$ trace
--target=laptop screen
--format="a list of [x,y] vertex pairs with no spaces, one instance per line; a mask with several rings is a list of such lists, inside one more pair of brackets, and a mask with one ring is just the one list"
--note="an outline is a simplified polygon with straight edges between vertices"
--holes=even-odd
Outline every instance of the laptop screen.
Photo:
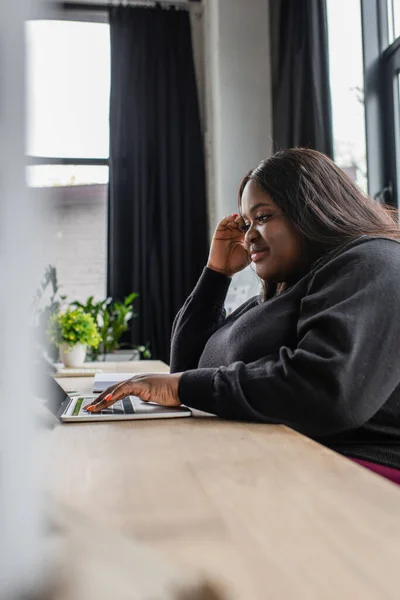
[[58,383],[50,374],[47,373],[42,376],[41,386],[41,396],[46,399],[45,405],[55,416],[59,417],[68,405],[70,398]]

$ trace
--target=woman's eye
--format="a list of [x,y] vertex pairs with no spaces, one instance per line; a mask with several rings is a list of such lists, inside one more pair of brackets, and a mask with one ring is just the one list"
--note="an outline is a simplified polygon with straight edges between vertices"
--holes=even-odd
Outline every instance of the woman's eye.
[[259,223],[263,223],[270,219],[273,215],[269,214],[264,214],[257,216],[256,219]]
[[[266,222],[274,216],[273,214],[264,214],[257,216],[254,220],[261,224],[265,223]],[[249,230],[251,225],[248,223],[243,222],[240,226],[241,231],[246,232]]]

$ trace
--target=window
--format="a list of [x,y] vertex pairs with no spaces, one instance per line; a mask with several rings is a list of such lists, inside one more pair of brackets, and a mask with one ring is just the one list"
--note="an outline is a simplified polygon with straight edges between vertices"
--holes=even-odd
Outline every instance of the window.
[[367,192],[367,169],[365,128],[362,41],[361,12],[359,0],[327,0],[330,82],[331,92],[334,150],[334,160],[363,190]]
[[400,127],[399,81],[400,65],[400,0],[361,0],[364,70],[365,74],[364,101],[366,124],[366,137],[369,193],[374,196],[377,200],[397,206],[399,201],[399,193]]
[[381,11],[388,10],[388,23],[387,42],[392,44],[382,48],[381,65],[382,82],[381,101],[384,118],[385,133],[386,141],[385,148],[387,165],[386,186],[390,194],[392,201],[398,205],[399,201],[400,177],[400,87],[400,1],[391,0],[387,5],[382,4]]
[[387,4],[386,8],[387,12],[388,30],[388,41],[390,45],[396,38],[400,36],[400,0],[387,0]]
[[106,294],[106,230],[109,140],[110,48],[108,23],[65,20],[39,20],[26,23],[27,118],[26,153],[28,158],[27,183],[32,188],[32,194],[45,203],[47,216],[46,230],[52,243],[52,262],[57,268],[61,291],[68,296],[68,300],[84,300],[91,295],[101,298]]
[[66,158],[108,158],[109,131],[108,122],[110,79],[110,62],[109,29],[108,24],[64,21],[32,21],[27,23],[27,63],[29,99],[28,110],[27,154],[34,156]]
[[334,160],[366,191],[379,201],[398,206],[399,202],[400,176],[400,0],[327,0],[331,97],[332,101],[334,148]]

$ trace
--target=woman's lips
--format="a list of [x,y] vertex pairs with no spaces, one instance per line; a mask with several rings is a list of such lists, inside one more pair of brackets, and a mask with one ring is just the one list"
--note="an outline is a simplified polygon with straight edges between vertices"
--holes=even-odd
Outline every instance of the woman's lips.
[[250,255],[252,262],[257,262],[263,258],[267,252],[267,250],[261,250],[255,252]]

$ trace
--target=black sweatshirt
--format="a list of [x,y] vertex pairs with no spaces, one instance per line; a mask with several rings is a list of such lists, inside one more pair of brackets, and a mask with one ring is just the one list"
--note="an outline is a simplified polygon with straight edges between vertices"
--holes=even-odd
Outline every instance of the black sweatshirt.
[[266,301],[254,296],[226,318],[224,302],[231,281],[228,277],[206,268],[193,291],[176,317],[172,331],[171,372],[184,372],[179,383],[179,397],[182,403],[226,418],[284,424],[346,455],[400,468],[400,243],[383,237],[363,236],[323,258],[303,277],[283,292]]

